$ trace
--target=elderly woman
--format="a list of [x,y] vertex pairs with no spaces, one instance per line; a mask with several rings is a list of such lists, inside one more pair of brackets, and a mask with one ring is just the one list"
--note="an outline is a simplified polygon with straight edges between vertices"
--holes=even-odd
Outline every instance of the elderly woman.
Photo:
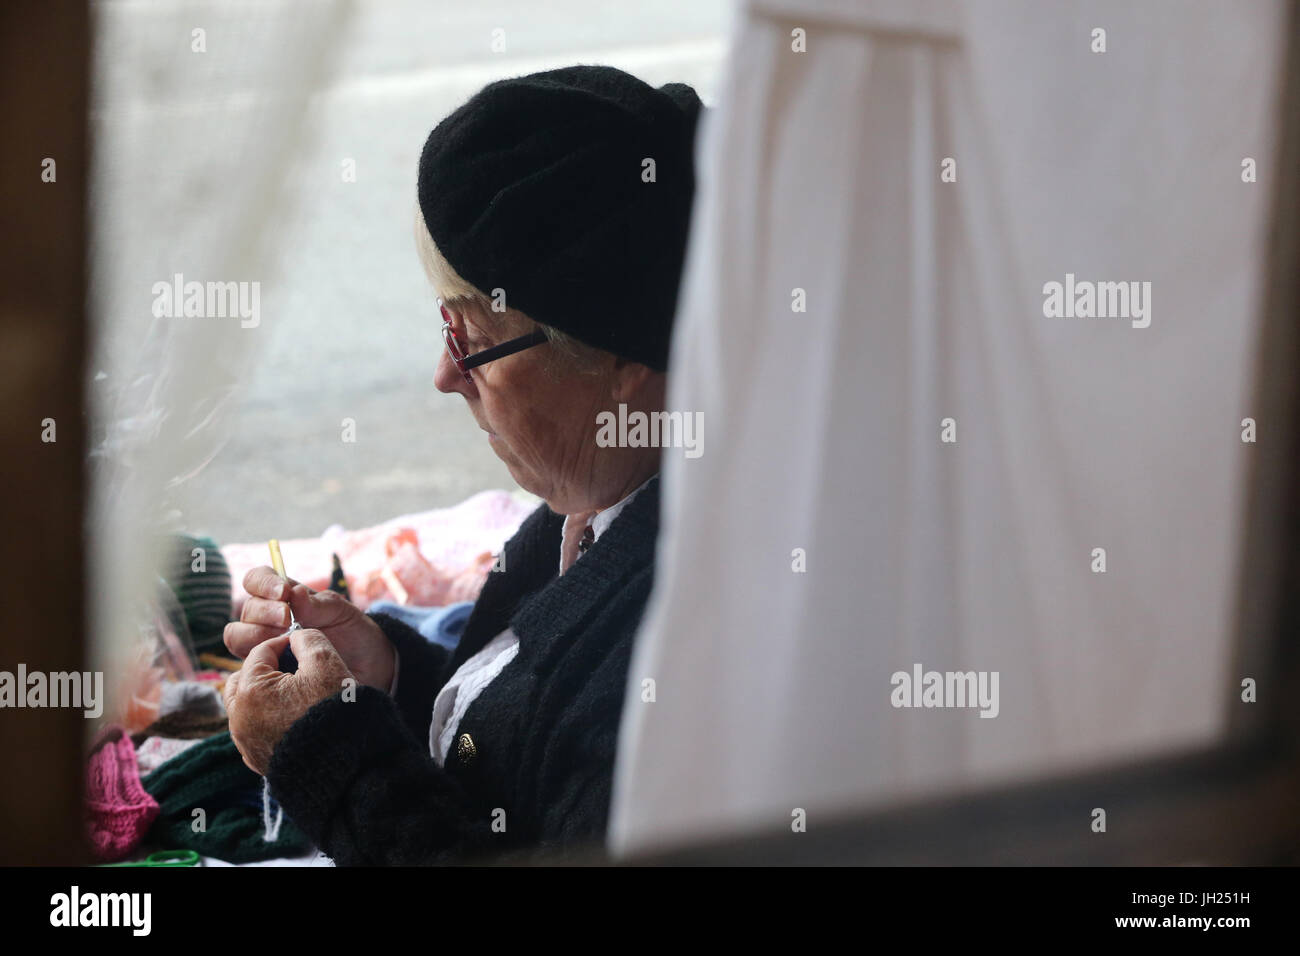
[[[335,593],[316,593],[263,567],[248,573],[242,621],[227,626],[225,644],[247,662],[225,688],[232,735],[248,765],[264,775],[288,816],[339,864],[413,864],[521,856],[598,843],[604,835],[631,644],[651,588],[658,512],[659,449],[598,444],[598,414],[619,408],[649,413],[663,410],[668,344],[693,192],[692,145],[700,104],[691,88],[675,83],[657,89],[613,68],[575,67],[492,83],[432,130],[419,160],[417,246],[439,302],[445,346],[434,380],[441,391],[458,393],[517,482],[545,500],[509,541],[452,654],[390,617],[364,614]],[[277,662],[286,647],[299,659],[297,673],[279,672]],[[303,628],[287,634],[291,611]]]

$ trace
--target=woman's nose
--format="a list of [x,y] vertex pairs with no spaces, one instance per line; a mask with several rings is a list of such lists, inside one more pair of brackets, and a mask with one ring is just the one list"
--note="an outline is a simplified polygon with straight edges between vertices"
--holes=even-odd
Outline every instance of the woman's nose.
[[444,393],[459,392],[468,396],[471,392],[472,388],[461,373],[444,347],[436,367],[434,383],[436,388]]

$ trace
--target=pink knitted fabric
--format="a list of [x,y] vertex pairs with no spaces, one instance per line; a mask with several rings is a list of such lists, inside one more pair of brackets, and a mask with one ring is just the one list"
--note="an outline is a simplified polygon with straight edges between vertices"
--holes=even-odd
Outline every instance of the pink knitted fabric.
[[133,745],[121,727],[109,727],[96,741],[92,749],[87,770],[86,812],[88,833],[93,853],[100,860],[110,861],[123,858],[138,845],[160,812],[158,802],[143,789]]

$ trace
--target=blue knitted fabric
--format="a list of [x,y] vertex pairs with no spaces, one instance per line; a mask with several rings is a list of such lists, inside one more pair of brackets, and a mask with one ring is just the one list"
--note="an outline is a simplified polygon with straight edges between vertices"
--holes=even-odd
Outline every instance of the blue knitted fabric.
[[474,606],[473,602],[463,602],[440,607],[418,607],[401,605],[388,601],[379,601],[371,605],[367,612],[371,614],[384,614],[397,619],[418,632],[430,642],[454,651]]

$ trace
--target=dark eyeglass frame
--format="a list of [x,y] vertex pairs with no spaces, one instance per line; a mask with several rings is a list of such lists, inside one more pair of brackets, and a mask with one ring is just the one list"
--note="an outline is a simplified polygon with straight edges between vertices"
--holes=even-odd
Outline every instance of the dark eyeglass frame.
[[470,371],[487,363],[548,342],[547,334],[541,329],[488,348],[469,356],[451,325],[448,313],[439,298],[438,305],[444,317],[443,333],[445,346],[453,362],[469,384],[474,384]]

